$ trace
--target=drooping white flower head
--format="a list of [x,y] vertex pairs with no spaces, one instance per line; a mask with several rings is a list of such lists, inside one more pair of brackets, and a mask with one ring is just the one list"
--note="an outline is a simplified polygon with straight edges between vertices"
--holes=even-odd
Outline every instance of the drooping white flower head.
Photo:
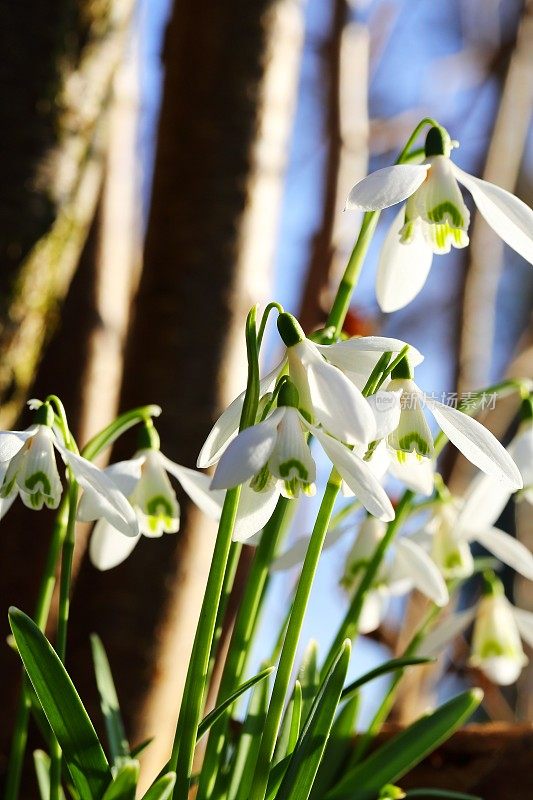
[[453,144],[445,130],[440,127],[432,127],[427,134],[424,164],[399,164],[379,170],[359,182],[351,191],[346,204],[346,209],[381,210],[406,200],[392,225],[382,248],[377,279],[377,299],[383,311],[390,312],[406,306],[423,287],[431,266],[433,253],[446,253],[453,247],[465,247],[468,243],[469,212],[463,201],[458,182],[470,192],[479,212],[502,239],[528,261],[533,264],[533,213],[527,205],[510,193],[495,185],[474,177],[458,168],[449,158]]
[[490,432],[476,420],[452,406],[440,402],[422,392],[413,380],[412,370],[408,361],[404,359],[392,372],[390,381],[384,390],[395,392],[401,390],[401,413],[398,427],[387,439],[388,445],[402,458],[402,453],[413,453],[422,458],[431,458],[434,453],[433,439],[422,408],[427,408],[435,419],[442,431],[464,456],[485,473],[493,476],[507,487],[508,491],[516,491],[522,487],[522,478],[517,466],[509,454]]
[[[501,582],[497,579],[493,578],[489,589],[484,595],[478,605],[472,637],[472,646],[469,664],[483,671],[490,680],[499,685],[509,685],[516,681],[528,660],[524,652],[521,640],[521,633],[527,641],[531,642],[525,632],[531,633],[533,623],[533,615],[513,608],[505,596]],[[519,611],[518,617],[515,611]]]
[[275,480],[279,490],[289,497],[295,497],[301,489],[312,494],[316,468],[305,436],[310,432],[318,440],[326,454],[344,480],[366,508],[377,517],[388,520],[395,516],[387,495],[367,464],[349,448],[319,428],[311,424],[299,410],[299,394],[292,381],[286,381],[278,393],[278,408],[263,421],[241,431],[224,452],[219,462],[211,484],[211,489],[226,489],[252,481],[252,487],[260,491]]
[[141,448],[132,459],[110,465],[104,471],[108,479],[112,481],[131,505],[138,521],[138,534],[134,537],[125,537],[120,530],[108,520],[101,517],[100,498],[95,492],[85,492],[79,504],[78,519],[87,522],[98,520],[92,535],[89,550],[92,563],[102,571],[121,564],[133,550],[142,535],[152,538],[179,531],[180,508],[168,475],[173,475],[193,501],[208,515],[214,518],[219,518],[223,500],[221,494],[209,491],[209,476],[181,466],[164,456],[159,449],[159,437],[152,424],[145,423],[141,432]]
[[54,417],[52,410],[46,402],[37,409],[36,416],[37,422],[25,431],[0,432],[0,518],[4,516],[18,495],[29,509],[40,510],[44,505],[53,509],[58,507],[62,492],[62,486],[57,467],[54,450],[58,451],[63,461],[71,470],[76,481],[82,489],[98,498],[99,516],[108,520],[128,536],[133,537],[138,534],[138,523],[132,508],[113,482],[102,471],[86,459],[66,448],[53,429]]

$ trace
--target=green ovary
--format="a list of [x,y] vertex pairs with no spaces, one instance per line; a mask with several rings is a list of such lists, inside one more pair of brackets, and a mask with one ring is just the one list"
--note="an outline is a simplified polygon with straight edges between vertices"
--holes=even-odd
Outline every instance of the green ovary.
[[417,432],[412,432],[399,439],[399,446],[402,451],[406,452],[410,452],[414,450],[419,454],[424,456],[429,455],[430,450],[429,445]]

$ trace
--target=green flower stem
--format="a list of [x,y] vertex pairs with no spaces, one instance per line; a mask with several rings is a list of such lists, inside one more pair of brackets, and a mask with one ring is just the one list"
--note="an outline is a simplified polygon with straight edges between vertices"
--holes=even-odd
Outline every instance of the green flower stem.
[[[255,633],[267,587],[269,575],[269,567],[287,523],[291,504],[286,498],[280,497],[273,515],[265,527],[253,560],[235,622],[217,696],[216,706],[220,705],[237,687],[241,683],[251,642]],[[223,715],[214,725],[211,731],[204,757],[197,796],[197,800],[201,800],[212,796],[219,772],[220,761],[226,740],[226,735],[230,712],[229,708],[227,714]]]
[[397,159],[396,164],[404,163],[410,159],[410,151],[418,136],[424,127],[440,127],[438,123],[432,118],[424,118],[415,128],[411,134],[406,144]]
[[411,490],[407,490],[398,504],[395,517],[388,525],[386,533],[378,545],[368,565],[332,644],[327,655],[321,671],[322,680],[334,660],[339,648],[346,638],[354,640],[358,633],[359,621],[366,597],[377,574],[383,558],[399,529],[408,511],[412,500],[415,495]]
[[[56,517],[44,569],[39,587],[34,616],[34,620],[44,634],[56,581],[56,569],[66,531],[68,516],[68,495],[62,501]],[[10,751],[6,781],[4,800],[16,800],[19,793],[21,775],[26,747],[28,726],[31,709],[31,704],[29,688],[24,670],[23,672],[20,693]]]
[[380,212],[372,211],[364,214],[360,231],[339,286],[331,309],[325,327],[331,330],[331,340],[339,337],[349,308],[353,292],[360,276],[364,260],[379,220]]
[[215,625],[215,630],[211,648],[208,672],[207,687],[210,684],[218,652],[218,649],[224,625],[224,621],[239,562],[242,549],[241,543],[237,542],[232,542],[225,572],[220,604],[218,610]]
[[158,417],[161,412],[161,408],[156,405],[148,405],[133,409],[121,415],[109,425],[91,439],[82,449],[81,453],[87,460],[92,460],[100,453],[115,442],[122,434],[135,425],[153,417]]
[[341,484],[341,480],[336,471],[332,469],[313,530],[295,595],[291,614],[283,646],[270,702],[262,734],[251,792],[250,800],[263,800],[266,790],[286,695],[289,685],[300,634],[315,574],[325,537],[328,530],[333,509]]
[[177,725],[173,748],[169,764],[169,771],[176,771],[176,781],[173,797],[186,800],[188,795],[198,726],[200,720],[209,664],[209,659],[227,563],[231,547],[233,530],[237,514],[237,509],[241,490],[240,486],[227,491],[223,507],[210,571],[200,614],[193,650],[189,664],[186,685]]

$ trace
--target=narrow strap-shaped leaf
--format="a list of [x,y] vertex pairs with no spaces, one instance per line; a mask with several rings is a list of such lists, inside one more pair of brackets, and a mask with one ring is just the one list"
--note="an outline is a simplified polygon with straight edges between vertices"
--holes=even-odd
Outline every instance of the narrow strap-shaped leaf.
[[268,667],[242,684],[225,700],[205,717],[198,726],[197,741],[199,741],[207,732],[212,725],[220,718],[227,708],[233,704],[237,698],[257,683],[262,681],[270,675],[275,667]]
[[440,798],[452,800],[484,800],[481,797],[469,794],[443,789],[420,788],[418,789],[409,790],[406,795],[406,798],[413,798],[417,797],[424,798]]
[[149,737],[134,747],[130,749],[130,757],[134,758],[138,756],[142,752],[154,741],[154,737]]
[[112,778],[107,760],[93,726],[71,680],[59,658],[46,638],[32,620],[18,609],[12,608],[9,614],[10,623],[23,663],[52,729],[60,745],[75,786],[82,800],[100,800]]
[[298,741],[300,731],[302,710],[302,691],[300,682],[296,680],[293,698],[293,705],[289,731],[289,735],[287,751],[287,755],[291,754],[294,750]]
[[266,715],[269,686],[269,681],[267,680],[256,685],[251,696],[232,764],[232,770],[228,795],[228,800],[244,800],[248,797],[255,767],[255,763],[259,746],[261,733]]
[[103,800],[135,800],[136,789],[139,776],[139,762],[135,760],[129,759],[119,767],[116,775],[113,781],[108,787],[102,799]]
[[337,716],[333,724],[328,742],[310,794],[310,800],[321,800],[334,783],[335,779],[347,758],[351,748],[352,737],[354,732],[360,707],[360,693],[354,693],[348,700]]
[[309,796],[328,740],[343,687],[349,663],[351,648],[350,640],[346,640],[320,687],[278,791],[275,800],[306,800]]
[[174,788],[176,777],[175,772],[168,772],[156,781],[148,790],[143,797],[142,800],[169,800],[172,794]]
[[126,737],[125,730],[121,715],[118,699],[107,655],[100,639],[96,634],[92,634],[90,638],[96,680],[100,699],[100,703],[105,723],[110,753],[112,761],[116,761],[118,758],[128,756],[130,752],[129,744]]
[[[302,707],[302,688],[299,680],[296,680],[294,689],[286,708],[280,728],[276,745],[272,766],[274,766],[294,750],[299,733],[301,723]],[[297,722],[298,732],[293,740],[291,737]],[[297,715],[295,718],[295,711]]]
[[[40,800],[49,800],[50,796],[50,758],[47,753],[41,750],[35,750],[33,753],[33,758],[40,798]],[[59,787],[59,792],[61,800],[64,800],[64,793],[62,787]]]
[[308,645],[304,654],[301,666],[298,672],[298,677],[302,690],[302,719],[306,720],[312,704],[314,700],[320,684],[320,679],[318,665],[318,647],[316,641],[311,641]]
[[423,657],[408,657],[402,658],[392,659],[361,676],[343,690],[341,698],[345,699],[351,695],[365,684],[383,675],[409,666],[422,665],[435,661],[435,658]]
[[481,702],[483,695],[480,689],[472,689],[461,694],[444,704],[433,713],[424,716],[379,748],[367,758],[348,772],[326,796],[327,800],[346,798],[346,800],[373,800],[385,784],[396,782],[427,755],[434,750],[468,719]]

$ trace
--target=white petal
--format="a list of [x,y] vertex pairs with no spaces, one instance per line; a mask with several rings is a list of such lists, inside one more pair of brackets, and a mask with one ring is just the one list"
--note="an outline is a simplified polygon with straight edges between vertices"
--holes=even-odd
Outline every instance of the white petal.
[[486,221],[505,242],[529,262],[533,264],[533,212],[526,204],[509,192],[493,184],[470,175],[454,165],[453,169],[456,177],[470,192],[479,211]]
[[420,458],[414,453],[407,453],[402,461],[398,461],[397,457],[392,458],[389,468],[389,473],[394,477],[402,482],[410,489],[421,495],[428,497],[432,494],[434,489],[435,467],[435,462],[429,458]]
[[463,454],[470,461],[484,472],[496,477],[514,491],[522,487],[522,479],[516,465],[505,449],[497,440],[481,423],[458,410],[448,405],[426,398],[426,403],[440,427],[449,439]]
[[421,233],[414,235],[413,239],[409,244],[405,244],[400,241],[400,231],[403,226],[405,209],[403,207],[393,222],[385,239],[380,255],[376,283],[376,294],[379,306],[383,312],[389,313],[402,308],[407,305],[416,297],[423,287],[426,281],[432,264],[433,254],[431,247]]
[[474,534],[492,526],[500,516],[511,496],[511,490],[496,478],[479,472],[470,484],[464,496],[464,502],[458,520],[458,527],[468,533]]
[[236,521],[232,540],[249,543],[250,538],[265,527],[273,513],[279,498],[279,490],[275,484],[260,492],[256,491],[247,484],[242,486]]
[[389,604],[390,596],[385,590],[381,589],[371,590],[366,596],[361,613],[358,626],[359,632],[364,635],[372,632],[379,627],[386,613]]
[[4,431],[0,432],[0,462],[9,461],[20,450],[24,443],[35,431],[35,425],[33,428],[26,431]]
[[108,570],[123,562],[131,553],[140,539],[140,533],[136,536],[125,536],[112,526],[106,520],[102,519],[96,524],[92,534],[89,546],[89,553],[92,564],[98,569],[102,571]]
[[488,528],[484,530],[476,532],[473,538],[505,564],[511,567],[522,575],[533,581],[533,556],[525,545],[518,540],[506,533],[496,528]]
[[376,439],[380,440],[384,438],[397,428],[400,420],[401,408],[400,402],[402,391],[379,391],[375,394],[368,397],[367,400],[373,412],[376,424]]
[[192,469],[187,468],[177,464],[160,453],[159,456],[163,468],[177,479],[184,490],[201,511],[214,519],[219,519],[225,495],[224,491],[210,490],[211,476],[205,474]]
[[244,483],[260,471],[267,462],[274,448],[278,434],[277,427],[284,414],[283,409],[277,409],[272,415],[262,422],[245,429],[230,443],[220,459],[211,483],[211,489],[224,489],[231,488]]
[[[104,473],[115,483],[117,487],[127,499],[132,494],[141,475],[141,470],[145,457],[140,456],[135,458],[113,464],[104,469]],[[91,491],[84,491],[79,503],[77,511],[77,520],[84,522],[90,522],[99,519],[104,511],[105,505],[100,502],[99,495]]]
[[137,536],[139,531],[138,521],[133,508],[111,479],[101,470],[84,458],[68,450],[56,440],[54,443],[66,464],[72,469],[75,479],[85,491],[94,492],[99,495],[100,511],[103,516],[122,533],[128,536]]
[[9,496],[4,498],[0,498],[0,520],[3,518],[12,505],[15,500],[18,493],[15,489]]
[[[237,434],[245,395],[244,390],[228,407],[216,421],[207,438],[201,450],[197,460],[197,467],[206,468],[216,463],[229,442],[233,440]],[[278,375],[284,366],[284,362],[281,362],[260,381],[260,396],[269,391],[274,384]]]
[[346,204],[346,209],[379,210],[386,208],[406,199],[415,192],[425,179],[428,169],[428,165],[413,165],[402,164],[387,167],[372,173],[354,186],[349,194]]
[[521,636],[528,645],[533,648],[533,613],[525,610],[514,607],[511,607],[512,613],[518,627]]
[[[310,536],[303,536],[297,538],[286,551],[273,560],[270,568],[272,572],[282,572],[290,569],[303,563],[309,544]],[[322,550],[324,551],[330,548],[348,531],[353,529],[353,526],[346,526],[332,529],[327,533]]]
[[366,463],[345,446],[318,429],[313,428],[313,433],[321,444],[326,454],[336,468],[342,478],[348,485],[365,508],[374,516],[385,521],[394,519],[394,509],[385,491]]
[[326,430],[339,439],[351,443],[359,442],[367,443],[375,439],[376,427],[373,413],[367,401],[361,393],[341,371],[319,356],[308,364],[307,373],[313,406],[313,410],[317,420],[323,425]]
[[449,594],[444,580],[439,570],[431,558],[419,545],[407,538],[403,537],[396,541],[396,558],[404,574],[412,580],[414,586],[438,606],[445,606],[449,600]]
[[424,657],[435,657],[440,655],[446,646],[454,640],[459,635],[464,632],[474,619],[476,614],[476,608],[473,607],[467,610],[451,614],[433,628],[425,638],[417,654]]
[[509,453],[517,465],[521,473],[525,487],[533,485],[533,425],[529,422],[521,425],[516,435],[511,442],[508,448]]
[[419,365],[424,359],[423,355],[415,348],[404,341],[395,338],[376,336],[368,336],[366,337],[355,337],[329,345],[317,345],[316,349],[330,362],[345,372],[367,373],[367,377],[374,368],[382,354],[386,352],[397,354],[409,345],[408,359],[410,364],[413,368]]

